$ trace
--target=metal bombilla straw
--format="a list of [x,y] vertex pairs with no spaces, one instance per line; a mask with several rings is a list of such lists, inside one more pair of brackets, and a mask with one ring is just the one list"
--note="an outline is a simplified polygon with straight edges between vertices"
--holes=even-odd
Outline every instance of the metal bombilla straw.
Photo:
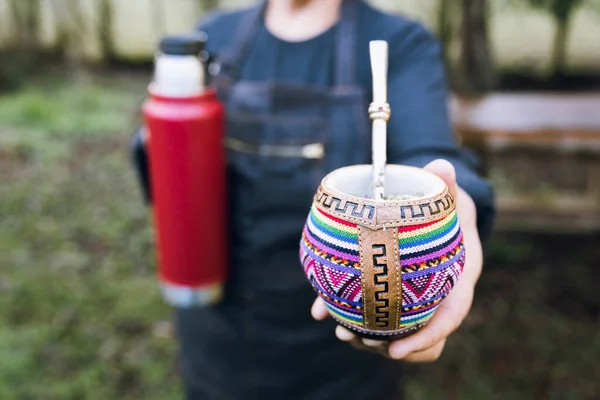
[[372,70],[373,90],[373,101],[370,105],[368,110],[370,118],[372,121],[372,163],[373,167],[372,184],[372,195],[374,200],[383,200],[385,195],[386,144],[386,136],[387,122],[390,118],[391,112],[390,106],[387,102],[388,48],[388,44],[385,40],[370,41],[370,57]]

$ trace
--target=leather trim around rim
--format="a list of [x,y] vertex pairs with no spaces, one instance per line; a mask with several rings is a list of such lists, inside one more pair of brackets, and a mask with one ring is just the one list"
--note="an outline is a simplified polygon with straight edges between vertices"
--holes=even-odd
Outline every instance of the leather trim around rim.
[[325,188],[323,184],[318,188],[313,201],[320,209],[341,219],[374,229],[386,227],[395,227],[421,224],[441,219],[445,217],[455,209],[455,201],[447,187],[437,196],[417,200],[397,201],[376,201],[358,197],[346,195],[338,191]]

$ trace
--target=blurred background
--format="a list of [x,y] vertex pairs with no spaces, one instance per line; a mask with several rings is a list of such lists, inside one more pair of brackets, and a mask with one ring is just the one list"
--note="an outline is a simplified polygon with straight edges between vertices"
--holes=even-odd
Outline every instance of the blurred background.
[[[170,312],[159,297],[154,275],[154,252],[150,217],[129,164],[128,140],[140,119],[139,110],[152,69],[152,58],[159,35],[189,31],[212,7],[232,8],[253,3],[237,0],[0,0],[0,399],[180,399],[175,353],[176,347],[169,324]],[[405,380],[408,399],[592,399],[600,397],[600,297],[597,290],[600,274],[600,0],[372,0],[377,7],[423,21],[441,40],[453,95],[449,102],[458,138],[481,159],[480,170],[494,182],[498,196],[498,216],[472,313],[450,341],[440,362],[434,365],[408,366]]]

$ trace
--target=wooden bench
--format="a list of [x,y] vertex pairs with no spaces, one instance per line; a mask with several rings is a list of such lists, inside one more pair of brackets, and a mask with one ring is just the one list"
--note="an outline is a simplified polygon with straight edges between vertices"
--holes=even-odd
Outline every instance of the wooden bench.
[[579,232],[600,231],[600,94],[507,94],[498,93],[477,99],[453,98],[451,102],[451,111],[457,134],[464,145],[474,150],[481,156],[483,172],[494,182],[497,194],[498,214],[497,229],[504,230]]

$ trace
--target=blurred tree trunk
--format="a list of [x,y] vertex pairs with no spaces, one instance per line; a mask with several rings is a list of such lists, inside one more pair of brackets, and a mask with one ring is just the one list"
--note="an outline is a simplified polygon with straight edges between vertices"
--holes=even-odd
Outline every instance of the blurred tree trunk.
[[566,75],[566,50],[568,38],[569,27],[568,20],[566,23],[562,23],[558,22],[553,44],[552,63],[553,74],[555,78],[557,78]]
[[82,43],[83,37],[86,33],[86,28],[82,16],[81,3],[77,0],[53,0],[52,5],[53,11],[58,18],[58,40],[57,47],[64,57],[68,65],[75,68],[82,64]]
[[553,78],[560,78],[566,74],[566,49],[568,41],[568,36],[572,17],[577,8],[582,4],[583,0],[528,0],[526,1],[532,8],[542,9],[550,13],[556,24],[557,30],[554,38],[553,51],[551,58],[552,62],[552,72]]
[[452,90],[461,90],[461,80],[460,63],[456,61],[460,57],[456,50],[460,37],[461,22],[462,14],[460,7],[456,7],[456,0],[439,0],[439,4],[437,20],[438,30],[437,29],[438,38],[441,44],[443,58],[446,69],[446,74]]
[[7,10],[10,14],[10,18],[12,25],[13,36],[0,51],[0,92],[17,90],[21,85],[25,83],[27,77],[39,64],[36,59],[39,48],[38,44],[40,9],[40,5],[39,0],[6,0],[8,6]]
[[219,6],[219,0],[199,0],[200,5],[203,11],[209,11]]
[[573,15],[576,10],[581,4],[583,0],[554,0],[551,5],[550,10],[554,18],[557,28],[554,40],[552,59],[553,74],[555,78],[560,78],[566,74],[567,57],[566,52],[569,32]]
[[103,54],[105,61],[111,62],[114,61],[114,45],[112,35],[112,10],[110,0],[101,0],[100,5],[100,12],[99,35]]
[[484,92],[493,89],[495,85],[495,74],[493,61],[489,46],[488,33],[488,20],[489,10],[487,0],[462,0],[462,7],[463,15],[461,25],[461,45],[460,72],[462,85],[464,89],[470,92]]
[[16,31],[16,45],[25,51],[33,51],[37,46],[37,40],[40,12],[40,7],[39,0],[12,0],[9,4]]
[[440,0],[438,15],[438,37],[441,42],[444,62],[448,70],[451,65],[450,48],[453,37],[453,28],[451,18],[452,7],[451,6],[451,1],[447,0]]

